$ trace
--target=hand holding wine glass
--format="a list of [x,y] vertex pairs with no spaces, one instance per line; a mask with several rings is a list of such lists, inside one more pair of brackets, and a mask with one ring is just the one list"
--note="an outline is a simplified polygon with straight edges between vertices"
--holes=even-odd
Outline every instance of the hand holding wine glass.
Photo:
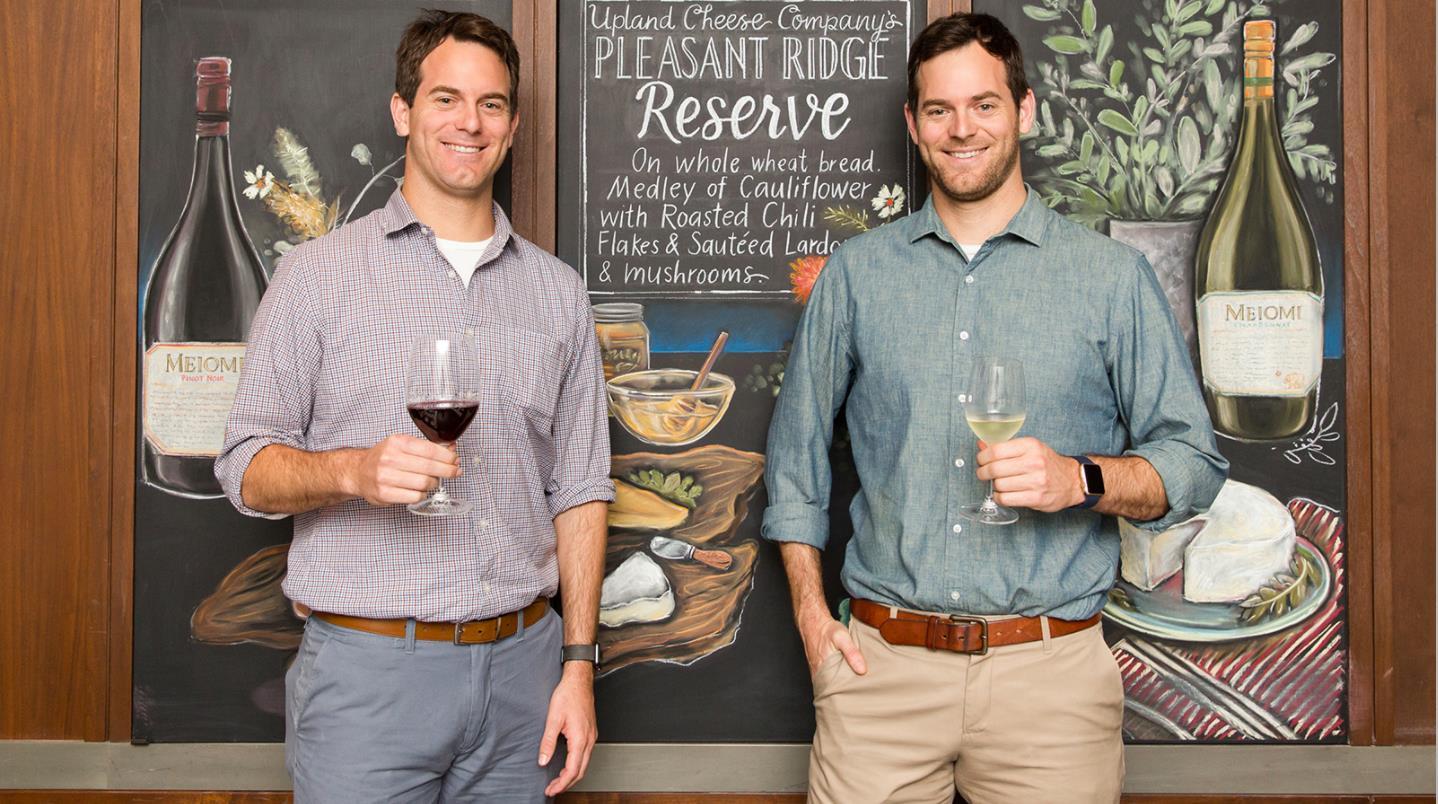
[[[406,401],[407,410],[419,429],[430,442],[447,446],[456,444],[474,418],[478,409],[479,377],[477,357],[473,342],[456,332],[417,337],[412,343],[409,356]],[[408,506],[408,510],[424,516],[448,516],[466,513],[473,507],[471,502],[450,497],[441,480],[431,496]]]
[[[970,427],[979,438],[990,446],[1007,441],[1015,435],[1022,426],[1025,416],[1023,367],[1019,360],[993,357],[979,359],[964,402],[965,416]],[[1015,511],[998,505],[993,498],[993,482],[990,481],[988,493],[984,502],[963,506],[958,513],[965,518],[985,524],[1002,525],[1012,524],[1019,519]]]

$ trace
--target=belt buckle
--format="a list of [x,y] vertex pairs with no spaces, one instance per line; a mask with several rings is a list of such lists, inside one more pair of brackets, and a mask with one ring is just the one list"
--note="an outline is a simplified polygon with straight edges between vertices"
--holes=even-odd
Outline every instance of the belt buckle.
[[[491,621],[482,620],[478,621],[460,622],[455,623],[454,644],[462,646],[491,643],[498,639],[498,628],[496,623],[495,636],[490,638],[486,638],[484,625]],[[473,636],[466,636],[465,631],[466,626],[472,626]]]
[[[476,620],[456,623],[454,633],[454,645],[466,645],[487,644],[498,641],[506,636],[503,632],[503,623],[506,617],[516,615],[501,615],[483,620]],[[470,634],[466,635],[466,627],[468,627]],[[492,633],[487,633],[492,627]]]
[[958,624],[974,624],[980,626],[980,647],[976,650],[961,650],[956,652],[972,655],[986,655],[989,650],[987,620],[979,617],[973,617],[951,614],[948,618],[951,625]]

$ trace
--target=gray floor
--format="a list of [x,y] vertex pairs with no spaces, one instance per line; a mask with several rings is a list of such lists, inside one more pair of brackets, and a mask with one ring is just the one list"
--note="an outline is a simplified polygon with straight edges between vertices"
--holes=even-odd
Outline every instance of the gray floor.
[[[1129,746],[1127,753],[1126,793],[1297,794],[1434,794],[1435,756],[1434,747],[1268,746]],[[116,743],[0,741],[0,788],[77,789],[127,789],[284,790],[289,788],[281,746],[273,744],[174,744],[139,747]],[[598,746],[588,774],[577,790],[621,792],[792,792],[804,790],[808,745],[605,744]]]

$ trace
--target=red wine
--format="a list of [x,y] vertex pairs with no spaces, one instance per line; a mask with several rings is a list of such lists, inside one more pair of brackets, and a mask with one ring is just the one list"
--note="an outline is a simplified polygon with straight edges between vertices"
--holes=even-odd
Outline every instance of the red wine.
[[479,403],[471,401],[430,401],[409,404],[407,408],[413,420],[429,441],[440,444],[449,444],[458,440],[466,430],[476,414]]
[[235,198],[228,139],[230,114],[230,59],[222,57],[200,58],[196,70],[196,142],[191,183],[185,205],[155,263],[145,296],[143,338],[142,475],[146,483],[175,495],[197,498],[219,497],[222,493],[212,467],[222,445],[225,421],[233,401],[244,356],[244,341],[267,281],[260,259],[244,227]]

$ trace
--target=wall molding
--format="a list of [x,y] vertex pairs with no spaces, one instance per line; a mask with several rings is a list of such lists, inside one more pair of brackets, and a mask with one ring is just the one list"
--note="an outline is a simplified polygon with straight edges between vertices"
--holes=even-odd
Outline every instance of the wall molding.
[[[1432,747],[1191,745],[1127,746],[1125,794],[1433,795],[1436,759]],[[0,741],[0,780],[10,789],[163,790],[289,791],[282,744],[153,744],[148,746],[62,741]],[[809,746],[804,744],[674,744],[646,743],[597,745],[588,775],[575,789],[581,791],[632,792],[791,793],[804,791]]]

